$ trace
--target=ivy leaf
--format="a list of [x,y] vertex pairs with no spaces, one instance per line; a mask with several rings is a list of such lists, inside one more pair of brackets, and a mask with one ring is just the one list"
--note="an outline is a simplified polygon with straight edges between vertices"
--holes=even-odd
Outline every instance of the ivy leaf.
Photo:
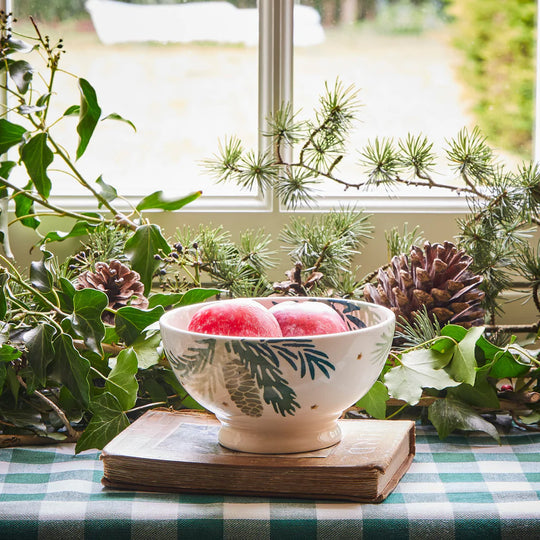
[[144,329],[155,322],[157,322],[164,312],[163,307],[157,306],[150,310],[144,310],[131,306],[127,306],[118,309],[115,318],[115,330],[118,336],[124,340],[127,345],[131,345],[140,336]]
[[[22,218],[18,221],[24,226],[31,228],[35,230],[40,224],[40,220],[34,216],[30,217],[23,217],[25,216],[29,216],[34,213],[34,201],[30,198],[26,196],[24,192],[18,192],[13,198],[15,202],[15,213],[17,217]],[[30,190],[32,186],[31,180],[24,188],[26,190]]]
[[[100,189],[98,191],[101,196],[108,202],[112,201],[118,197],[117,190],[112,186],[103,181],[101,174],[96,182]],[[101,202],[99,206],[101,208]]]
[[162,355],[161,346],[161,335],[158,329],[155,331],[145,332],[144,335],[139,336],[133,343],[131,347],[137,356],[138,365],[139,369],[147,369],[158,363]]
[[129,421],[116,397],[109,392],[105,392],[94,399],[91,408],[93,414],[92,418],[85,430],[77,442],[75,449],[76,453],[89,449],[103,449],[104,446],[129,425]]
[[73,312],[73,298],[76,292],[76,290],[72,283],[67,279],[63,277],[59,277],[58,282],[60,288],[57,292],[58,296],[60,300],[60,304],[61,309],[65,312]]
[[[17,162],[5,160],[0,162],[0,179],[8,179],[10,174],[12,170],[15,166]],[[0,196],[5,197],[7,193],[6,188],[3,184],[0,188]]]
[[540,422],[540,412],[536,411],[526,416],[519,416],[520,421],[525,424],[529,425]]
[[10,374],[9,381],[10,387],[13,395],[17,398],[19,387],[19,383],[14,374],[12,367],[9,363],[22,355],[22,352],[12,346],[4,343],[0,348],[0,396],[7,378]]
[[2,415],[4,419],[19,428],[28,429],[33,431],[36,430],[45,430],[46,427],[42,420],[40,413],[32,410],[3,410]]
[[[145,395],[148,395],[151,401],[156,403],[159,402],[163,402],[167,403],[168,398],[168,394],[164,387],[155,379],[150,378],[146,378],[143,383],[144,387],[144,391]],[[180,398],[181,399],[180,395],[176,392],[175,392]],[[184,403],[182,399],[182,404]]]
[[125,248],[125,253],[130,261],[132,269],[139,273],[141,277],[141,281],[144,285],[146,295],[151,289],[153,275],[159,263],[153,256],[161,252],[167,255],[172,250],[162,235],[160,227],[154,224],[143,225],[138,227],[133,235],[126,241]]
[[12,395],[16,404],[18,401],[19,391],[21,386],[16,373],[13,368],[12,364],[6,364],[5,378]]
[[444,326],[441,330],[441,336],[447,336],[458,342],[460,342],[467,334],[467,329],[459,325],[449,324]]
[[10,62],[8,67],[10,76],[18,90],[20,94],[25,94],[28,90],[30,84],[33,78],[33,74],[34,70],[32,66],[25,60],[19,60]]
[[8,273],[0,273],[0,320],[4,320],[6,316],[7,312],[7,301],[4,287],[8,280]]
[[41,261],[33,261],[30,266],[30,271],[29,275],[32,286],[41,292],[46,293],[51,291],[53,284],[53,276],[49,269],[50,261],[53,256],[49,251],[43,250],[43,257]]
[[38,133],[22,146],[21,153],[21,158],[34,185],[39,194],[45,199],[49,197],[51,188],[51,181],[47,175],[47,169],[54,159],[54,154],[47,145],[48,137],[47,133]]
[[501,348],[488,341],[483,335],[478,340],[476,344],[477,348],[476,353],[477,362],[478,362],[482,365],[495,359],[494,357],[505,350]]
[[515,355],[506,350],[501,349],[494,357],[493,362],[491,365],[490,376],[496,378],[513,378],[522,376],[530,370],[531,366],[527,358],[524,356]]
[[156,293],[149,296],[149,307],[152,308],[159,305],[164,307],[175,306],[184,306],[202,302],[207,299],[224,291],[212,288],[194,288],[182,293]]
[[69,107],[68,108],[63,114],[64,117],[73,116],[79,116],[81,108],[80,105],[73,105]]
[[4,154],[12,147],[22,142],[24,134],[28,131],[25,128],[17,124],[14,124],[2,118],[0,121],[0,154]]
[[3,53],[7,55],[15,53],[24,53],[24,54],[32,52],[38,46],[29,44],[22,40],[17,38],[10,37],[7,41],[7,47]]
[[175,211],[192,202],[199,198],[202,194],[202,191],[197,191],[178,199],[166,199],[163,195],[163,191],[160,190],[148,195],[139,202],[136,208],[139,211],[151,209],[159,209],[167,211]]
[[478,414],[469,406],[461,402],[452,399],[444,398],[436,401],[428,407],[428,417],[436,429],[441,439],[445,439],[448,435],[457,429],[467,431],[481,431],[486,433],[500,443],[500,437],[494,425],[487,421]]
[[22,353],[16,348],[12,346],[7,344],[3,344],[0,348],[0,363],[6,363],[16,359],[20,357]]
[[109,375],[105,384],[106,390],[115,396],[123,410],[126,411],[134,407],[137,399],[137,394],[139,386],[136,377],[138,370],[138,361],[136,353],[131,349],[124,349],[118,355],[116,359],[116,363]]
[[3,364],[0,364],[0,396],[2,395],[3,389],[6,381],[7,375],[7,369],[6,364],[1,363]]
[[[2,184],[2,179],[7,180],[12,170],[16,163],[12,161],[4,160],[6,161],[0,161],[0,198],[7,198],[8,194],[8,191],[6,186]],[[0,243],[4,243],[4,232],[0,230]]]
[[73,396],[66,386],[62,386],[58,394],[58,403],[61,408],[66,414],[69,420],[75,423],[80,423],[83,419],[83,411],[79,403],[75,400]]
[[90,402],[90,388],[88,380],[88,376],[90,369],[90,364],[88,360],[81,356],[74,346],[72,337],[62,332],[53,342],[53,346],[55,350],[54,368],[59,378],[59,382],[66,385],[73,395],[83,406],[88,407]]
[[165,307],[173,306],[180,302],[183,297],[185,293],[156,293],[149,296],[148,300],[150,309],[159,306]]
[[483,334],[485,328],[481,327],[473,327],[468,330],[466,334],[456,346],[454,354],[448,368],[448,373],[456,380],[473,386],[475,381],[477,364],[475,354],[476,343]]
[[73,329],[78,335],[82,337],[86,346],[92,351],[102,356],[102,348],[101,343],[105,335],[105,328],[101,318],[103,311],[108,305],[108,297],[104,292],[90,288],[86,288],[75,292],[73,299],[74,310],[71,319]]
[[[91,230],[96,228],[97,224],[94,222],[91,223],[83,220],[77,220],[70,231],[66,232],[58,230],[53,230],[49,232],[38,243],[42,245],[49,242],[60,242],[65,240],[71,238],[82,236],[86,234]],[[91,215],[97,216],[97,214],[93,214]]]
[[412,405],[418,403],[421,397],[423,388],[432,388],[440,390],[459,385],[460,382],[453,380],[443,368],[448,362],[448,357],[452,351],[443,354],[431,349],[420,349],[403,354],[401,358],[401,364],[389,370],[384,377],[384,381],[392,397],[403,400]]
[[116,334],[116,332],[114,328],[110,326],[106,326],[105,329],[105,336],[103,340],[104,343],[113,344],[117,344],[121,341],[120,337]]
[[488,377],[490,374],[490,366],[486,365],[477,370],[475,382],[474,386],[464,383],[457,387],[448,389],[447,396],[472,406],[485,407],[496,409],[500,407],[500,405],[496,390],[493,385],[489,382]]
[[[169,385],[180,399],[182,405],[186,408],[204,410],[204,407],[199,404],[196,400],[192,398],[180,383],[175,374],[171,370],[167,370],[162,373],[162,378],[165,383]],[[167,393],[165,393],[164,399],[152,399],[155,401],[167,401]]]
[[177,305],[182,306],[190,305],[202,302],[207,299],[223,292],[222,290],[213,288],[194,288],[185,292],[181,300]]
[[97,101],[96,93],[94,89],[86,79],[79,78],[79,88],[81,96],[81,100],[79,120],[77,127],[77,132],[79,135],[79,143],[76,152],[76,159],[79,159],[84,153],[88,145],[97,124],[101,116],[101,109]]
[[27,349],[26,357],[34,375],[41,386],[45,386],[47,377],[47,369],[49,365],[55,358],[55,350],[53,345],[53,341],[56,331],[54,327],[48,324],[39,324],[23,334],[23,340]]
[[356,403],[356,406],[365,409],[368,414],[377,419],[384,419],[386,416],[386,402],[389,397],[388,390],[384,384],[380,381],[376,381],[367,394]]
[[136,126],[129,120],[124,118],[118,114],[116,113],[110,113],[101,120],[114,120],[126,123],[131,127],[132,127],[135,132],[137,131]]

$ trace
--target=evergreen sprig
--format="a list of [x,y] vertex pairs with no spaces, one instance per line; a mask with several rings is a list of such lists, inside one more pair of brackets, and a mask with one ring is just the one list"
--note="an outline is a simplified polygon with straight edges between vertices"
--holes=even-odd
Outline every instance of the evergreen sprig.
[[411,231],[408,230],[408,224],[406,221],[403,225],[401,233],[397,226],[385,232],[385,237],[387,245],[388,256],[388,260],[391,260],[395,256],[404,253],[409,253],[412,247],[423,245],[424,241],[423,232],[419,232],[419,227],[417,226]]
[[371,236],[373,228],[369,221],[369,217],[361,210],[351,207],[327,213],[309,220],[304,217],[293,217],[289,223],[283,228],[280,237],[292,262],[300,262],[306,273],[322,272],[323,276],[321,283],[331,287],[335,286],[333,279],[339,275],[343,276],[351,272],[353,258]]
[[[338,80],[333,88],[327,85],[313,120],[301,121],[288,104],[278,112],[267,135],[272,138],[273,158],[265,154],[267,169],[257,171],[266,186],[272,186],[281,202],[290,208],[316,204],[317,189],[325,182],[336,183],[345,189],[364,188],[392,190],[400,186],[410,189],[417,187],[450,191],[466,197],[469,208],[468,216],[457,221],[460,228],[458,236],[459,244],[475,261],[473,270],[484,278],[482,287],[486,294],[485,304],[491,316],[490,322],[494,324],[496,315],[501,312],[500,296],[516,279],[517,261],[522,257],[530,239],[540,222],[540,167],[533,163],[524,163],[514,171],[508,170],[499,160],[478,128],[461,130],[454,138],[448,140],[444,152],[450,169],[455,172],[457,181],[441,182],[436,174],[437,157],[433,145],[426,136],[409,134],[400,140],[375,137],[359,150],[359,164],[364,174],[360,180],[352,182],[339,177],[339,164],[345,155],[346,140],[359,112],[358,94],[353,87],[345,87]],[[299,221],[284,230],[282,238],[286,243],[298,242],[291,254],[300,259],[307,269],[315,266],[316,257],[309,252],[313,245],[326,245],[321,239],[324,235],[316,228],[309,233],[310,239]],[[243,174],[235,173],[218,159],[209,166],[222,179],[244,185]],[[396,254],[397,249],[408,250],[411,239],[404,234],[401,239],[395,234],[389,238],[390,252]],[[342,253],[336,242],[331,248]],[[281,151],[285,143],[289,148],[288,152]],[[334,273],[340,271],[337,267],[328,270]],[[241,147],[236,143],[235,152]]]
[[[188,284],[195,283],[199,285],[209,283],[226,290],[234,296],[266,296],[273,291],[266,273],[276,265],[275,253],[270,244],[272,238],[261,230],[249,230],[243,232],[238,245],[232,241],[231,234],[220,226],[216,227],[200,225],[197,231],[188,226],[177,230],[174,255],[160,257],[162,268],[162,287],[166,290],[184,289]],[[183,278],[178,275],[183,273]]]

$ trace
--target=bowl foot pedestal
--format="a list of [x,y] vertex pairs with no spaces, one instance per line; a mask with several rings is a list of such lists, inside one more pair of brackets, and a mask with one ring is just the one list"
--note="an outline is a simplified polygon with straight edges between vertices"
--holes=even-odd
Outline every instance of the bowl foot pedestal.
[[296,429],[289,429],[285,430],[279,429],[265,428],[264,423],[260,422],[256,429],[222,422],[222,426],[220,430],[218,439],[221,445],[232,450],[251,453],[274,454],[308,452],[325,448],[332,446],[341,441],[342,433],[336,419],[322,424],[306,426],[299,424]]

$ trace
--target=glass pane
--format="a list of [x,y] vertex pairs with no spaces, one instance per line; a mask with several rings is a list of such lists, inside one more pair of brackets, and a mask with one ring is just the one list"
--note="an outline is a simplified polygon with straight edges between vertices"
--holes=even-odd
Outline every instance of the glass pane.
[[[351,155],[340,164],[340,177],[350,181],[362,176],[362,167],[358,166],[359,150],[376,137],[404,138],[409,133],[426,135],[442,155],[446,140],[455,137],[461,129],[477,126],[511,166],[532,156],[535,62],[535,28],[536,0],[516,2],[498,2],[467,0],[304,0],[299,3],[318,17],[325,36],[306,47],[296,43],[294,96],[295,108],[310,113],[323,92],[325,81],[332,85],[338,77],[346,87],[352,83],[358,89],[361,103],[360,118],[348,147]],[[329,192],[342,193],[338,185],[328,187]],[[450,174],[443,159],[439,170]],[[346,192],[354,197],[358,193]]]
[[[109,121],[100,124],[89,147],[79,164],[91,180],[101,175],[124,195],[143,194],[160,188],[173,196],[202,188],[204,195],[231,194],[231,186],[216,186],[213,180],[202,168],[200,161],[211,157],[218,150],[218,139],[235,133],[251,147],[257,147],[257,52],[258,18],[255,0],[215,3],[182,1],[176,3],[164,0],[135,0],[119,2],[96,0],[84,2],[14,0],[14,8],[25,33],[33,32],[26,15],[33,14],[38,20],[42,33],[50,36],[52,41],[63,37],[66,52],[61,59],[63,70],[85,78],[94,86],[104,115],[114,112],[132,121],[137,129],[136,133],[125,123]],[[60,115],[70,106],[79,102],[76,79],[61,73],[55,82],[55,114]],[[75,132],[76,118],[63,119],[51,132],[73,153],[77,143]],[[80,193],[75,183],[59,176],[55,181],[55,192],[64,194]]]

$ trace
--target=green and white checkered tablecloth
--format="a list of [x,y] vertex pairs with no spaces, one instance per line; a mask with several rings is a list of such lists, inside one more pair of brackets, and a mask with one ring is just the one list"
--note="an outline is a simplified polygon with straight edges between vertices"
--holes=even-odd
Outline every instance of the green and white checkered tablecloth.
[[515,540],[540,539],[540,434],[518,432],[505,436],[501,446],[484,436],[452,436],[442,443],[432,429],[419,427],[417,431],[417,454],[409,471],[392,494],[381,504],[362,504],[339,502],[252,498],[224,496],[164,494],[107,490],[101,486],[102,468],[98,452],[90,451],[74,456],[73,445],[0,449],[0,539],[52,538],[56,540],[88,538],[133,539],[166,539],[173,538],[205,540],[214,538],[247,539],[378,539],[409,538],[423,540],[511,538]]

